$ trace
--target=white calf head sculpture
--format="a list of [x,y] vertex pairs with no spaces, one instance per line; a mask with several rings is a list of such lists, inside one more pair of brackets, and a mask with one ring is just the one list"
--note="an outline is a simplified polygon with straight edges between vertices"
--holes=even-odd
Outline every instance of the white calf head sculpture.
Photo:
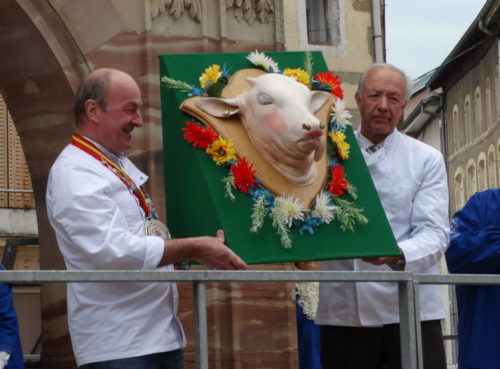
[[330,93],[321,91],[312,91],[304,85],[293,78],[274,73],[269,73],[253,78],[246,78],[251,87],[239,95],[232,99],[216,98],[201,98],[196,101],[196,106],[205,112],[216,117],[228,117],[238,113],[252,143],[263,158],[289,181],[297,186],[306,186],[312,183],[317,175],[317,170],[313,163],[322,157],[326,150],[325,124],[319,121],[314,115],[329,99]]

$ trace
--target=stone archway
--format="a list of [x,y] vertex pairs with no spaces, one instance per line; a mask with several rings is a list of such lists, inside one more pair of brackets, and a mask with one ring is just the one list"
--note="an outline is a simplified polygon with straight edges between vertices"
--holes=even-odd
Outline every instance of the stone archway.
[[[30,172],[35,198],[39,231],[40,253],[40,264],[42,269],[64,269],[64,264],[56,246],[56,242],[46,216],[45,199],[45,191],[48,172],[52,163],[62,147],[66,145],[73,126],[72,108],[74,92],[81,79],[91,68],[87,63],[81,48],[69,30],[70,26],[62,20],[59,11],[75,3],[71,1],[58,2],[58,12],[54,7],[53,2],[46,0],[35,1],[23,0],[0,0],[0,48],[2,55],[0,62],[0,93],[3,95],[20,137]],[[65,317],[66,311],[65,284],[42,284],[43,349],[42,354],[44,367],[57,368],[68,368],[75,367]],[[90,25],[94,16],[89,8],[87,13],[80,11],[81,21],[88,20]],[[100,8],[112,9],[107,1],[100,1]]]

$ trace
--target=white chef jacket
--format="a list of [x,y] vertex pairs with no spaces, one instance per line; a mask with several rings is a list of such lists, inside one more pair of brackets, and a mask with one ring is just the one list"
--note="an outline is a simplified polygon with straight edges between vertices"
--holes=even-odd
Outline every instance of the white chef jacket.
[[[437,274],[439,261],[447,248],[449,236],[447,175],[441,153],[428,145],[396,131],[387,137],[380,149],[372,154],[362,150],[367,165],[393,232],[406,261],[405,270],[418,273]],[[322,325],[355,326],[378,326],[399,322],[398,283],[361,282],[359,283],[321,283],[316,323]],[[438,285],[420,285],[420,304],[421,320],[443,319],[445,315]],[[320,263],[321,270],[352,271],[389,271],[393,269],[386,265],[376,266],[358,259],[324,261]],[[363,148],[363,138],[357,130],[356,137]]]
[[[56,233],[57,241],[68,270],[91,270],[104,269],[127,270],[155,270],[163,255],[164,241],[159,237],[143,235],[145,216],[137,200],[119,178],[96,159],[73,145],[68,145],[60,154],[50,171],[48,182],[46,202],[49,220]],[[178,299],[175,283],[130,282],[100,283],[67,283],[68,322],[73,348],[78,366],[88,363],[139,356],[178,349],[185,345],[185,337],[180,323],[176,315]],[[141,185],[149,178],[124,157],[118,160],[122,168],[137,185]],[[173,269],[169,266],[157,269]]]

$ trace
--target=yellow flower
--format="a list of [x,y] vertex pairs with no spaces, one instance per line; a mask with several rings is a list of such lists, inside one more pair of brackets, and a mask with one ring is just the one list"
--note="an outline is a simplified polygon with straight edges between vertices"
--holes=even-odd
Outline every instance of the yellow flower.
[[222,165],[226,163],[231,160],[237,160],[236,153],[233,144],[232,140],[226,140],[220,136],[217,140],[213,141],[211,145],[207,147],[206,151],[211,157],[217,165]]
[[333,143],[337,146],[337,150],[340,157],[344,160],[348,159],[350,146],[346,141],[345,143],[346,136],[343,132],[339,131],[330,131],[329,134],[330,138],[331,138]]
[[216,64],[214,64],[211,66],[206,68],[204,72],[202,74],[199,79],[201,87],[204,88],[207,86],[207,82],[210,85],[217,82],[219,78],[220,78],[222,74],[220,70],[220,66]]
[[293,69],[287,68],[286,68],[283,73],[286,76],[292,77],[296,78],[297,81],[309,87],[310,85],[310,77],[308,73],[304,70],[300,68]]

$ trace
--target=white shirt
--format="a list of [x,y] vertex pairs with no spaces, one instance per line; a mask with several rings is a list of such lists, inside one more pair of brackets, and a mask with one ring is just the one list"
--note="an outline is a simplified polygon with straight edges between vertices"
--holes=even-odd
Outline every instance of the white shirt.
[[[447,248],[449,235],[447,177],[444,163],[441,153],[428,145],[395,131],[384,142],[383,146],[372,155],[363,150],[363,155],[399,247],[402,251],[406,260],[405,270],[417,273],[437,274],[439,261]],[[364,283],[321,283],[316,323],[322,325],[357,326],[378,326],[399,322],[398,287],[396,283],[362,282]],[[420,304],[421,320],[444,319],[444,312],[439,287],[434,285],[420,285]],[[360,259],[326,260],[320,263],[322,270],[353,271],[392,271],[388,265],[377,266],[364,262]],[[356,136],[362,148],[367,148],[371,144],[356,131]]]
[[[155,270],[163,255],[164,241],[159,237],[143,235],[144,213],[136,199],[118,177],[97,160],[73,145],[68,145],[60,154],[50,171],[47,190],[47,208],[49,220],[56,233],[57,241],[68,270],[91,270],[104,269],[127,270]],[[78,366],[88,363],[138,356],[178,349],[185,345],[185,337],[180,323],[176,316],[178,298],[175,283],[132,283],[128,282],[100,283],[67,283],[68,319],[73,348]],[[149,178],[134,166],[130,160],[122,158],[120,165],[137,185],[141,185]],[[159,269],[173,269],[170,265]]]

